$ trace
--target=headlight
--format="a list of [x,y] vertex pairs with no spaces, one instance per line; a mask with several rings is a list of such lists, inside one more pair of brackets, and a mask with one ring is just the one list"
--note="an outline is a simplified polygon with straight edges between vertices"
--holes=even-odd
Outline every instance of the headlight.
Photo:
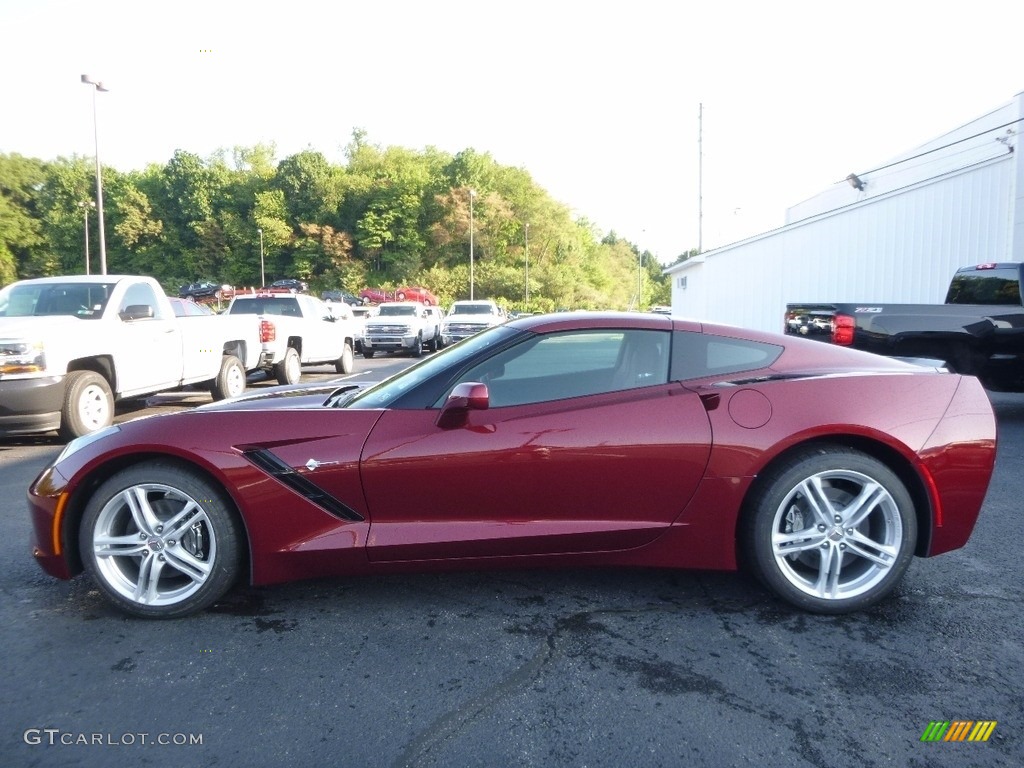
[[0,375],[40,373],[46,370],[45,359],[42,341],[31,342],[18,339],[12,340],[0,340]]
[[119,426],[113,425],[79,437],[72,440],[66,445],[54,462],[54,466],[58,464],[83,448],[97,441],[120,431]]

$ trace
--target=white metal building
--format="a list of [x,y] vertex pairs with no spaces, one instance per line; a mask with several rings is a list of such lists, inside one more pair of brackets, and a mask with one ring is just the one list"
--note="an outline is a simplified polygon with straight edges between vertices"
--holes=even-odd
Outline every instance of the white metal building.
[[1009,102],[959,128],[833,187],[787,210],[784,227],[704,253],[665,270],[672,278],[672,309],[674,315],[780,332],[787,302],[858,302],[941,303],[954,271],[960,266],[997,261],[1024,261],[1024,147],[1018,151],[1018,140],[1024,126],[1024,96],[1023,92]]

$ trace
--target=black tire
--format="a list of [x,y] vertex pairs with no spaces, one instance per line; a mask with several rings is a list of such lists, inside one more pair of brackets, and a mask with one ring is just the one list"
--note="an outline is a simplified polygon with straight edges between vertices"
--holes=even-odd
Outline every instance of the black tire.
[[364,345],[362,352],[363,356],[367,359],[372,359],[377,351]]
[[435,332],[435,334],[427,344],[428,351],[433,352],[438,352],[438,336]]
[[[85,509],[79,533],[79,547],[84,568],[108,600],[124,612],[144,618],[175,618],[202,611],[224,595],[234,584],[242,570],[242,526],[224,490],[194,470],[161,461],[152,461],[132,466],[112,476],[93,493]],[[165,530],[164,526],[190,506],[192,512]]]
[[343,353],[335,363],[336,373],[349,374],[354,370],[354,357],[352,347],[347,340],[344,345]]
[[65,379],[65,390],[61,413],[60,437],[65,440],[70,440],[106,427],[113,423],[114,407],[114,398],[110,387],[105,378],[96,372],[80,370],[69,372]]
[[[886,598],[898,585],[910,564],[917,539],[917,520],[913,501],[903,482],[886,465],[862,452],[830,444],[799,452],[761,477],[746,506],[740,534],[746,562],[767,587],[789,603],[814,613],[837,614],[861,610]],[[866,492],[864,504],[854,504]]]
[[299,383],[301,377],[301,363],[297,350],[293,347],[288,347],[284,358],[274,366],[274,372],[277,382],[282,385]]
[[211,386],[211,393],[213,400],[217,401],[238,396],[244,393],[246,386],[246,372],[240,360],[235,355],[224,355],[219,373]]
[[416,341],[413,346],[410,350],[410,355],[414,358],[418,358],[422,356],[423,352],[423,347],[422,336],[418,334]]

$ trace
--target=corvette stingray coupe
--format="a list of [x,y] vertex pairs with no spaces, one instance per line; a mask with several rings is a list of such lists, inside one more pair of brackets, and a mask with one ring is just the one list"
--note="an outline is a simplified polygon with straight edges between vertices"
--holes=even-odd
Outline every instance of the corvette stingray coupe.
[[525,317],[477,334],[381,382],[366,387],[342,380],[326,386],[276,388],[184,412],[132,421],[77,438],[36,478],[29,491],[35,558],[48,573],[65,580],[84,570],[113,604],[133,615],[158,618],[183,616],[211,606],[240,579],[260,585],[305,578],[430,569],[548,566],[611,566],[750,570],[777,596],[812,613],[841,613],[869,607],[895,590],[914,556],[933,556],[965,545],[973,529],[993,471],[997,426],[986,394],[976,379],[803,339],[681,320],[657,314],[587,312]]

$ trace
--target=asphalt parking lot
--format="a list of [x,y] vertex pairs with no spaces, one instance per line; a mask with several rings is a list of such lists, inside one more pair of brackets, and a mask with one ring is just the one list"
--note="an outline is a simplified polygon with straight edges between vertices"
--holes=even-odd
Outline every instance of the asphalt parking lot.
[[[0,641],[3,647],[4,683],[0,698],[0,765],[11,766],[205,765],[460,766],[1018,766],[1024,763],[1024,612],[1021,601],[1024,479],[1024,395],[993,395],[1001,432],[997,471],[977,528],[966,548],[931,560],[916,560],[895,598],[869,611],[845,617],[817,617],[790,609],[741,575],[637,570],[496,572],[389,576],[237,589],[212,610],[182,621],[154,622],[129,619],[111,609],[84,577],[62,583],[45,576],[30,558],[24,494],[30,480],[61,448],[54,439],[0,440]],[[997,721],[986,742],[921,742],[932,721]],[[192,406],[184,397],[155,402],[143,412]]]

